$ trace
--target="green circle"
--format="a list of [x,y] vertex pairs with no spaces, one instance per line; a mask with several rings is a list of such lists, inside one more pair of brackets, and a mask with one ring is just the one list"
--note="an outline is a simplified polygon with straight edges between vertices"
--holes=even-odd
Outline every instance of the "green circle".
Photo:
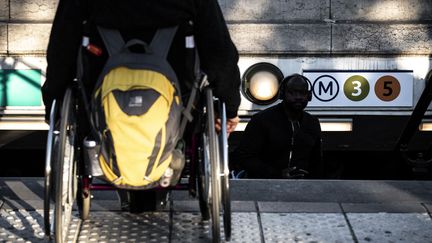
[[355,75],[350,77],[345,81],[344,86],[344,93],[347,98],[353,101],[360,101],[367,97],[368,93],[369,95],[370,87],[368,80],[362,76],[358,75]]

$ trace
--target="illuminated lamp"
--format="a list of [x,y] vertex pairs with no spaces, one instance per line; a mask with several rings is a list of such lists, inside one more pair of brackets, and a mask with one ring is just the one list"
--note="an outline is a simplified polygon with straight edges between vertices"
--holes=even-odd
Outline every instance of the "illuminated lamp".
[[428,122],[422,122],[419,127],[419,130],[422,131],[432,131],[432,122],[430,121]]
[[279,85],[283,78],[283,75],[279,68],[269,63],[257,63],[248,68],[244,74],[242,78],[242,82],[241,89],[243,95],[250,101],[256,104],[261,105],[268,105],[274,103],[278,98],[278,93]]
[[352,131],[352,124],[353,124],[351,119],[319,119],[321,127],[321,130],[327,132],[348,132]]

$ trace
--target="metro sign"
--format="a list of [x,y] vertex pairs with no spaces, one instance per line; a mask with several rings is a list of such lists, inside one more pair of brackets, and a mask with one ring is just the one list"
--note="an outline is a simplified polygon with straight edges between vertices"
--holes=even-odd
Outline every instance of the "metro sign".
[[411,107],[413,104],[413,71],[341,71],[327,70],[325,71],[304,71],[303,75],[307,77],[311,82],[311,87],[313,95],[313,99],[308,106],[311,107]]

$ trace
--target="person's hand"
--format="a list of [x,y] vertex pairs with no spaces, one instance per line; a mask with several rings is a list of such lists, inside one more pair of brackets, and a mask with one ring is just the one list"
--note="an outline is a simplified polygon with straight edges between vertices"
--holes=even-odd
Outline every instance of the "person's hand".
[[289,168],[287,168],[282,170],[282,176],[281,174],[282,179],[301,179],[305,177],[305,176],[309,174],[308,171],[299,168],[293,167]]
[[[229,134],[234,131],[240,120],[238,116],[236,116],[236,117],[228,119],[227,120],[227,133]],[[221,130],[221,121],[218,117],[218,119],[216,119],[215,126],[217,132],[220,132]]]
[[240,119],[237,115],[236,117],[228,119],[227,120],[227,132],[228,134],[234,131],[240,120]]

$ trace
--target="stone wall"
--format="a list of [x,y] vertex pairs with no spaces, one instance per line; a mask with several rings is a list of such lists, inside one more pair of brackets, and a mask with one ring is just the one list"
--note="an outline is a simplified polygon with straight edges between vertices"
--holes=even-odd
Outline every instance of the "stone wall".
[[[413,54],[428,55],[432,53],[432,1],[427,0],[275,0],[218,0],[226,19],[234,41],[242,54],[274,54],[301,55],[305,54],[320,55],[345,54],[373,54],[386,55]],[[0,0],[0,55],[44,55],[47,45],[51,24],[56,8],[57,0]]]
[[432,54],[432,1],[428,0],[300,0],[274,0],[270,1],[258,0],[220,0],[221,6],[232,31],[232,38],[242,53],[259,54],[269,53],[278,54],[345,54],[350,55],[361,54]]
[[57,0],[0,0],[0,54],[5,55],[42,55],[45,53],[52,22],[57,4]]

